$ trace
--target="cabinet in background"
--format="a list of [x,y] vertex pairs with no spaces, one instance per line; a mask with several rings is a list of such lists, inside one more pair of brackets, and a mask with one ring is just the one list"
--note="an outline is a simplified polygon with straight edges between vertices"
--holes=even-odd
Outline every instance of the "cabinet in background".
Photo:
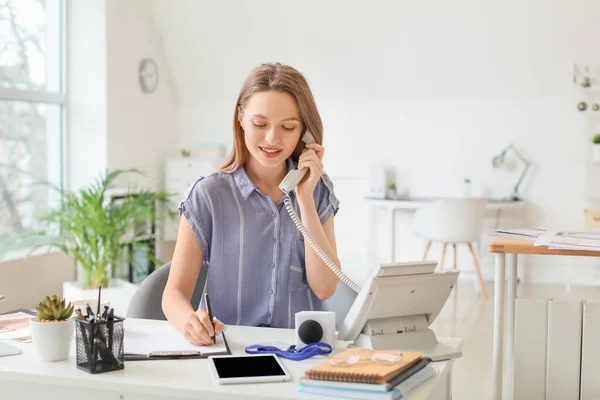
[[[169,209],[177,211],[179,203],[183,200],[185,193],[189,186],[195,182],[199,177],[208,175],[214,171],[217,167],[217,161],[214,159],[207,159],[195,157],[173,157],[167,159],[165,170],[165,190],[169,193],[174,195]],[[176,240],[179,223],[179,219],[174,221],[167,219],[163,225],[163,237],[165,241],[173,242]]]

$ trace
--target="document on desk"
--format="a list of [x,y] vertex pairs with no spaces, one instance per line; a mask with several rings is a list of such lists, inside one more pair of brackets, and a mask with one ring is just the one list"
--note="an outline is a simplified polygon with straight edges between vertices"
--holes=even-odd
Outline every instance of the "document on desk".
[[535,243],[535,246],[546,246],[550,249],[578,250],[595,251],[600,251],[600,232],[583,232],[561,231],[549,231],[539,236]]
[[527,240],[534,240],[547,232],[544,230],[532,228],[524,228],[522,229],[498,229],[492,230],[488,232],[490,236],[511,238]]
[[192,344],[178,331],[171,324],[142,323],[140,324],[132,324],[125,327],[124,344],[124,348],[125,360],[140,359],[174,358],[191,357],[205,357],[212,355],[231,354],[223,332],[217,336],[215,345],[201,346],[196,346]]
[[31,341],[31,330],[29,326],[29,322],[33,313],[28,313],[20,311],[16,312],[12,312],[8,314],[0,315],[0,340],[6,340],[10,339],[25,342]]

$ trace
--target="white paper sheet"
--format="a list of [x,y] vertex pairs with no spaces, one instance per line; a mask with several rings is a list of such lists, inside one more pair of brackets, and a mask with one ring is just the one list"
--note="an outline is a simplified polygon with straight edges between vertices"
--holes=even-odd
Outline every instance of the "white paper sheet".
[[525,228],[521,229],[508,229],[503,230],[501,229],[491,230],[487,233],[491,236],[498,237],[504,237],[520,239],[529,240],[533,240],[544,234],[545,232],[544,230],[529,228]]
[[187,341],[183,335],[179,332],[170,324],[135,324],[125,326],[124,347],[124,353],[131,354],[148,354],[152,352],[165,351],[190,351],[194,350],[199,351],[203,354],[219,353],[227,351],[222,333],[217,336],[216,345],[206,346],[196,346]]
[[0,334],[0,340],[4,340],[17,339],[23,338],[31,336],[31,331],[30,327],[25,329],[20,329],[12,331],[1,333]]

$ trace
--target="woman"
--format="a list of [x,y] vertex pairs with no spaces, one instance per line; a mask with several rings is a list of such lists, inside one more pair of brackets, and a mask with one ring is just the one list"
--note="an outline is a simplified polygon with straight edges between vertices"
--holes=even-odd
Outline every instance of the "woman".
[[[294,328],[295,312],[310,310],[325,310],[324,301],[333,295],[339,279],[304,240],[284,206],[284,194],[278,186],[290,169],[309,169],[303,179],[289,196],[306,229],[318,245],[336,265],[340,266],[336,248],[333,217],[337,213],[339,202],[334,193],[332,183],[323,171],[322,122],[310,89],[304,77],[292,67],[276,63],[262,65],[253,70],[247,78],[239,94],[234,115],[234,146],[227,160],[216,172],[199,179],[188,189],[180,206],[181,220],[169,277],[163,296],[163,310],[169,321],[194,345],[212,344],[212,336],[221,332],[225,324]],[[210,264],[205,291],[211,296],[211,306],[215,319],[212,324],[202,304],[195,313],[190,301],[203,260]],[[305,145],[300,139],[308,129],[317,143]]]

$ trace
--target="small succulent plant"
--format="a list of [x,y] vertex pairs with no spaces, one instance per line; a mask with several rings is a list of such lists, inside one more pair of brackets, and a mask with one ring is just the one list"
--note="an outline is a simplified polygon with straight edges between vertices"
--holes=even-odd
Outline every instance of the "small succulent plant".
[[600,133],[598,134],[596,134],[593,138],[593,143],[596,144],[600,144]]
[[74,307],[71,303],[65,304],[65,299],[56,295],[48,296],[36,307],[37,313],[37,317],[39,321],[60,321],[67,320],[73,314]]

